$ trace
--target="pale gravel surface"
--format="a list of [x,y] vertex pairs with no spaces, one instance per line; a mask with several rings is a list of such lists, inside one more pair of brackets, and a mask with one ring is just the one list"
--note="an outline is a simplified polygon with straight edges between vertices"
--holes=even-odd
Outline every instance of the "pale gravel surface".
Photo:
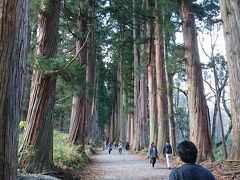
[[113,150],[109,156],[108,151],[99,151],[96,155],[92,156],[92,163],[85,170],[83,179],[109,180],[115,180],[119,179],[122,180],[156,180],[154,179],[163,180],[167,180],[169,175],[171,171],[167,169],[165,163],[161,161],[160,163],[158,159],[155,165],[155,169],[152,169],[148,159],[137,155],[126,155],[124,150],[122,155],[118,154],[117,150]]

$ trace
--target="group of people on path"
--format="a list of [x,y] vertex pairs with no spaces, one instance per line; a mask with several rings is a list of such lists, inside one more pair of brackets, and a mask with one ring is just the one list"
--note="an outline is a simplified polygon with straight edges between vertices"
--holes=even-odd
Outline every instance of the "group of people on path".
[[[179,144],[177,148],[177,152],[180,158],[184,164],[180,167],[172,171],[169,176],[169,180],[215,180],[215,178],[211,172],[207,169],[196,163],[198,151],[195,145],[195,144],[190,141],[184,141]],[[166,162],[168,169],[171,169],[172,149],[171,145],[170,145],[169,141],[167,141],[163,149],[163,154],[164,154],[166,158]],[[153,144],[155,143],[151,143],[151,146],[149,152],[150,164],[151,162],[152,166],[153,170],[156,162],[156,158],[158,158],[158,154],[157,147]]]
[[[170,169],[172,156],[172,148],[168,140],[164,146],[163,151],[163,155],[165,155],[166,159],[166,161],[168,169]],[[157,148],[154,144],[154,142],[152,142],[151,145],[149,152],[149,154],[148,158],[150,158],[150,162],[152,165],[153,170],[156,162],[157,157],[158,159],[158,152]]]
[[[190,141],[187,140],[180,143],[177,148],[177,153],[180,158],[184,164],[180,167],[172,171],[169,176],[169,180],[215,180],[215,178],[211,172],[207,169],[196,163],[198,151],[195,145],[195,144]],[[166,144],[164,145],[163,152],[162,152],[166,159],[167,168],[171,170],[172,152],[172,148],[169,142],[170,141],[166,141]],[[156,159],[158,158],[158,152],[157,148],[154,143],[153,141],[149,150],[149,154],[148,158],[150,158],[150,162],[153,170],[156,163]],[[122,153],[122,144],[119,140],[118,144],[105,141],[105,149],[108,149],[108,153],[110,154],[113,148],[113,146],[117,146],[120,156]],[[130,146],[128,142],[126,142],[125,148],[127,156],[129,151],[130,147]]]
[[[105,144],[105,149],[107,149],[109,154],[110,154],[113,149],[114,145],[116,145],[115,141],[114,143],[108,142],[106,139]],[[120,140],[117,145],[117,149],[118,149],[120,156],[122,153],[122,144]],[[125,146],[126,154],[127,156],[129,153],[130,146],[128,142],[127,141]]]

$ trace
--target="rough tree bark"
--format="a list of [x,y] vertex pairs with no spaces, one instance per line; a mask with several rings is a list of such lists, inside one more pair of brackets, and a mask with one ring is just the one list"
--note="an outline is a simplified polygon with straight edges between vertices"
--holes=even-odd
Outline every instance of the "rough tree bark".
[[[124,81],[123,77],[124,67],[124,60],[123,56],[124,50],[124,45],[121,43],[119,51],[120,54],[118,68],[118,72],[117,76],[119,84],[118,97],[118,125],[119,131],[118,129],[119,134],[117,138],[118,138],[119,141],[123,142],[124,140],[124,94],[125,96],[124,87]],[[124,40],[123,39],[123,33],[124,29],[122,26],[120,29],[120,41]]]
[[[53,162],[52,156],[53,146],[52,148],[53,140],[52,115],[55,99],[56,80],[56,76],[48,75],[44,75],[40,73],[38,69],[34,69],[32,77],[31,89],[29,105],[28,110],[27,121],[27,125],[25,129],[24,136],[24,141],[20,151],[20,167],[31,173],[38,173],[51,170]],[[45,61],[55,56],[57,52],[57,43],[58,29],[60,9],[60,0],[49,0],[50,5],[47,7],[43,4],[40,12],[39,29],[39,34],[36,49],[36,54],[43,56]],[[30,149],[30,155],[28,154]]]
[[[154,72],[155,65],[155,61],[153,55],[153,25],[151,21],[151,17],[147,17],[146,22],[146,27],[147,43],[147,47],[146,51],[148,75],[148,83],[149,105],[149,147],[153,141],[154,143],[155,129],[155,80],[155,70]],[[147,10],[150,8],[150,4],[149,0],[146,0],[146,8]]]
[[235,160],[240,159],[240,108],[239,110],[240,104],[240,99],[239,101],[240,93],[239,89],[240,81],[240,52],[239,54],[240,48],[240,21],[239,23],[240,15],[240,1],[236,0],[230,0],[232,1],[225,0],[221,0],[221,9],[223,24],[224,33],[226,50],[227,58],[228,62],[230,86],[231,111],[232,123],[233,138],[231,152],[228,159],[233,159]]
[[[85,131],[86,115],[86,111],[89,111],[89,109],[86,109],[86,81],[84,82],[78,82],[82,84],[81,85],[82,89],[79,89],[73,97],[72,105],[72,109],[70,122],[69,137],[68,141],[74,144],[79,144],[80,146],[79,152],[84,150],[85,138]],[[79,3],[79,11],[77,17],[77,21],[78,31],[80,35],[77,37],[76,44],[76,55],[80,49],[81,47],[82,49],[80,53],[79,58],[81,66],[86,66],[87,60],[87,47],[83,46],[87,33],[87,28],[88,4],[88,0],[80,0]],[[85,72],[85,79],[86,77],[86,70]]]
[[95,43],[95,39],[94,20],[95,13],[94,10],[94,4],[93,0],[89,0],[89,4],[91,7],[88,13],[89,15],[88,22],[88,26],[92,27],[91,28],[91,32],[89,38],[87,51],[87,55],[86,74],[86,111],[87,109],[86,116],[86,126],[88,139],[90,139],[94,136],[95,126],[94,128],[95,123],[94,118],[95,114],[95,110],[94,106],[95,104],[95,100],[94,87],[96,87],[95,74],[96,70],[95,65],[96,56],[95,51],[96,47],[94,41]]
[[26,65],[26,59],[28,38],[28,34],[29,0],[20,0],[12,1],[2,0],[0,3],[0,175],[1,179],[8,180],[16,179],[17,169],[17,160],[18,138],[18,126],[21,116],[21,111],[23,96],[23,74],[25,73]]
[[[140,57],[139,48],[136,42],[140,35],[139,28],[139,27],[135,13],[133,15],[133,28],[134,26],[133,30],[134,48],[133,52],[134,56],[134,135],[132,148],[137,151],[140,150],[140,128],[139,115],[140,105],[138,101],[139,92],[140,86],[139,66],[140,61]],[[134,0],[133,4],[135,8],[137,2]]]
[[154,31],[155,35],[155,55],[156,67],[155,65],[156,70],[156,74],[157,94],[157,98],[158,118],[158,141],[157,145],[159,152],[162,152],[163,150],[164,145],[169,138],[168,119],[168,110],[167,93],[167,89],[165,69],[164,51],[163,44],[161,36],[163,36],[163,31],[160,30],[160,9],[159,4],[156,0],[155,3],[155,7],[156,11],[155,16],[155,27]]
[[204,94],[204,90],[200,60],[198,49],[197,40],[197,36],[195,27],[195,23],[193,9],[193,4],[192,0],[180,0],[180,9],[183,22],[183,29],[184,51],[184,61],[185,59],[187,77],[188,89],[188,102],[189,110],[190,132],[190,140],[195,143],[198,150],[198,161],[204,160],[208,158],[212,158],[212,154],[210,134],[210,127],[209,112],[206,101],[206,98]]

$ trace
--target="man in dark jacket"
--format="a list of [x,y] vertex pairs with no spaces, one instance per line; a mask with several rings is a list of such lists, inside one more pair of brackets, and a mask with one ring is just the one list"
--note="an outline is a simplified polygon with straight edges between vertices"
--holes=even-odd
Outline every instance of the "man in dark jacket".
[[169,180],[215,180],[215,179],[211,172],[207,169],[201,166],[202,165],[195,164],[197,158],[197,154],[198,152],[196,147],[192,142],[188,141],[183,141],[183,142],[179,144],[177,150],[180,158],[185,164],[178,168],[172,171],[169,177]]
[[154,168],[154,166],[156,162],[156,158],[158,157],[158,152],[156,146],[155,147],[154,142],[152,142],[151,145],[151,147],[149,151],[149,154],[148,159],[150,156],[150,162],[152,165],[153,170]]
[[168,140],[167,139],[165,146],[164,144],[163,153],[165,155],[166,159],[166,161],[168,169],[170,169],[171,165],[172,153],[172,148]]

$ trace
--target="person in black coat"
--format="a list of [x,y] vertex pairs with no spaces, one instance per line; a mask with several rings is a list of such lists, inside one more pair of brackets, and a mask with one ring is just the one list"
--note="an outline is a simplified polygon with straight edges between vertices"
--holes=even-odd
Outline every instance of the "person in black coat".
[[200,165],[196,164],[197,155],[198,151],[195,145],[190,141],[183,141],[178,145],[177,150],[178,154],[180,158],[185,164],[184,163],[181,167],[174,170],[170,173],[169,180],[215,180],[215,178],[211,172],[207,169],[203,167]]
[[128,156],[129,152],[130,147],[129,142],[126,142],[125,148],[126,152],[126,156],[127,154]]
[[153,170],[154,168],[154,166],[156,162],[156,158],[158,157],[158,153],[157,148],[154,144],[154,142],[152,142],[151,145],[151,147],[149,151],[149,155],[148,158],[150,158],[150,162],[152,165]]
[[172,153],[172,148],[168,140],[167,139],[165,146],[164,144],[163,153],[165,155],[166,159],[166,161],[168,169],[172,168],[171,167]]

